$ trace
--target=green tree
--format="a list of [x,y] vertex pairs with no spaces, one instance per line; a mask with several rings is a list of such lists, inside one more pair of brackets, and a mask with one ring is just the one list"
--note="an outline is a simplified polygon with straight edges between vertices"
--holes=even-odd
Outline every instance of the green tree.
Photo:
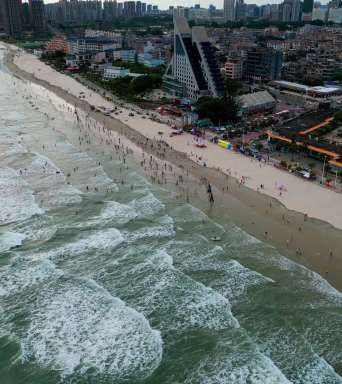
[[333,80],[340,81],[342,81],[342,71],[337,71],[333,76]]
[[227,96],[229,97],[220,98],[204,97],[199,99],[196,106],[197,112],[200,118],[206,118],[210,119],[213,123],[217,125],[219,124],[223,125],[237,120],[237,116],[239,109],[239,107],[236,101],[232,96]]
[[225,81],[225,89],[226,95],[230,95],[234,96],[237,95],[242,88],[243,86],[241,82],[236,80],[234,80],[227,78]]
[[334,116],[334,122],[338,123],[342,123],[342,112],[340,111],[341,112],[337,112]]
[[113,79],[108,82],[108,88],[115,93],[120,96],[129,97],[130,95],[130,85],[132,78],[128,76],[124,77]]
[[148,75],[140,76],[131,81],[130,86],[130,90],[135,94],[139,94],[147,91],[153,89],[158,88],[160,85],[162,80],[161,76],[157,75],[153,74],[155,75]]

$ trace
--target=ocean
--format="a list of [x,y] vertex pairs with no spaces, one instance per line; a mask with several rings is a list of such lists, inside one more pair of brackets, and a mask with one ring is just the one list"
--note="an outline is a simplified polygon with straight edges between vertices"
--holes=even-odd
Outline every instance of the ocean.
[[[317,274],[284,257],[268,244],[250,236],[229,219],[220,223],[200,209],[175,197],[174,192],[163,186],[152,184],[141,172],[139,163],[122,148],[116,151],[105,141],[114,140],[86,116],[82,116],[55,95],[40,86],[15,78],[3,64],[4,51],[0,49],[0,384],[89,384],[141,383],[146,384],[333,384],[342,383],[342,295]],[[221,242],[212,242],[212,236],[220,236]]]

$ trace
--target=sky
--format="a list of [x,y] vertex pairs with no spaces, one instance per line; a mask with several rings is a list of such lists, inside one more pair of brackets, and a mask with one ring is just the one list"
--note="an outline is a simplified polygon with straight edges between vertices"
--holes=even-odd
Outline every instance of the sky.
[[[223,8],[223,0],[143,0],[154,5],[158,5],[160,9],[168,9],[169,5],[178,6],[192,6],[195,4],[199,4],[203,7],[207,8],[211,4],[215,5],[218,8]],[[279,0],[249,0],[245,3],[251,3],[260,5],[270,3],[279,3],[283,1]],[[45,0],[45,4],[51,3],[58,2],[55,0]],[[118,0],[118,2],[125,1],[123,0]]]

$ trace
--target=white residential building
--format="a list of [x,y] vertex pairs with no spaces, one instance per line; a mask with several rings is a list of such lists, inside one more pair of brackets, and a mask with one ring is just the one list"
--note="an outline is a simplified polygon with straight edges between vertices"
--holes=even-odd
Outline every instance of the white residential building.
[[204,27],[194,27],[191,29],[187,21],[184,17],[179,16],[174,18],[174,53],[167,75],[172,75],[175,80],[184,87],[185,92],[184,96],[192,99],[196,99],[202,95],[210,95],[216,97],[224,95],[224,86],[220,71],[215,58],[215,50],[208,38],[206,31]]
[[342,8],[330,8],[329,10],[328,21],[330,21],[334,23],[342,23]]
[[317,7],[319,8],[314,8],[312,14],[312,20],[320,20],[324,22],[326,22],[328,18],[328,14],[329,10],[327,7]]
[[130,74],[130,70],[125,68],[117,67],[111,67],[107,68],[104,68],[103,74],[103,78],[104,80],[108,80],[122,77],[129,76]]
[[104,51],[108,49],[113,49],[117,48],[116,44],[111,41],[107,39],[93,38],[78,38],[74,39],[68,39],[68,47],[69,45],[68,52],[71,54],[76,54],[88,52],[99,52]]

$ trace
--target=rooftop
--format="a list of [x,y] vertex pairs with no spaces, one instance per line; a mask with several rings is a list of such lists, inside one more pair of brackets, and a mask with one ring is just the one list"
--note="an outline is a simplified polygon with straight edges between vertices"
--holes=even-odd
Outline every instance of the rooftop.
[[266,91],[261,91],[259,92],[251,93],[240,96],[240,98],[239,99],[241,103],[243,108],[247,108],[255,106],[262,105],[270,103],[275,103],[276,101],[270,93]]
[[306,93],[307,92],[312,92],[324,94],[329,94],[333,92],[337,92],[342,90],[340,88],[336,86],[315,86],[313,87],[307,86],[303,84],[281,80],[276,80],[278,81],[273,81],[273,84],[276,85],[285,87],[289,89],[298,90]]

